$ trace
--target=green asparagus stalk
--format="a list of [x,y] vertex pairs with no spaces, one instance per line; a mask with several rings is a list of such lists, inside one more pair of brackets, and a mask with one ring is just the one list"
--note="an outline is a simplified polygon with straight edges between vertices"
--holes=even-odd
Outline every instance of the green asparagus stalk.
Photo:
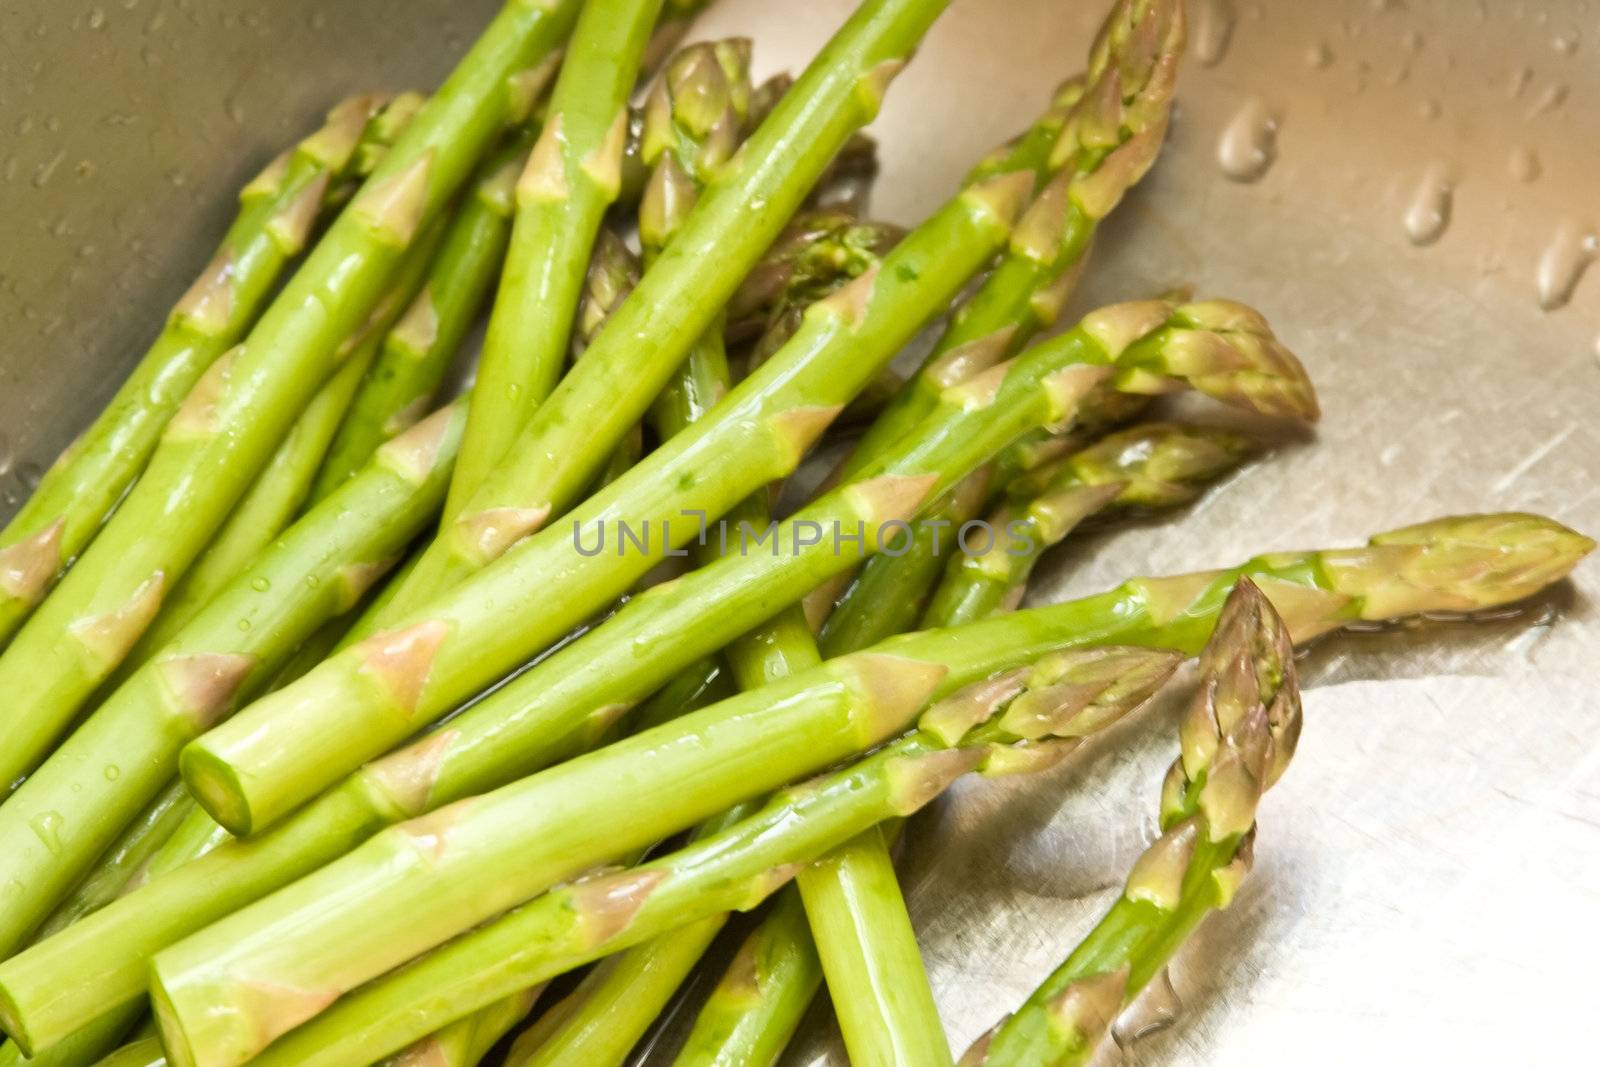
[[[69,928],[0,964],[0,1026],[31,1049],[46,1047],[103,1013],[144,994],[147,960],[161,949],[343,855],[382,827],[505,784],[585,748],[622,710],[613,703],[633,682],[614,690],[610,665],[588,663],[586,648],[579,656],[556,653],[543,700],[522,699],[513,716],[480,703],[417,744],[369,766],[274,830],[249,841],[229,841],[194,863],[168,871]],[[1522,600],[1564,577],[1595,546],[1593,541],[1549,519],[1515,512],[1446,518],[1377,535],[1365,547],[1264,555],[1227,570],[1159,578],[1135,578],[1108,592],[1056,605],[1027,609],[955,629],[902,636],[878,647],[897,656],[921,656],[919,649],[947,648],[952,656],[1014,655],[1025,661],[1053,647],[1129,643],[1197,651],[1209,635],[1221,603],[1238,577],[1251,577],[1273,601],[1298,643],[1356,621],[1386,621],[1424,613],[1480,610]],[[562,743],[529,744],[558,708],[585,708],[583,727]],[[781,704],[768,693],[761,700],[763,715]],[[1000,669],[985,658],[977,676]],[[632,633],[618,645],[631,659]],[[671,588],[639,599],[667,599]]]
[[504,1035],[526,1018],[542,990],[541,985],[515,993],[441,1028],[384,1061],[384,1067],[476,1067]]
[[166,1067],[167,1061],[165,1051],[158,1037],[150,1037],[129,1043],[99,1061],[96,1067]]
[[464,415],[448,408],[382,448],[366,469],[276,542],[122,686],[0,808],[0,950],[17,948],[132,820],[174,776],[179,749],[270,679],[293,648],[327,619],[351,607],[363,591],[388,568],[439,508]]
[[347,342],[351,350],[340,367],[313,397],[216,535],[164,600],[159,613],[113,675],[112,685],[118,685],[178,636],[201,611],[264,552],[310,501],[315,502],[327,495],[313,484],[337,431],[376,356],[379,341],[417,289],[438,242],[439,227],[432,227],[408,253],[393,285],[362,329]]
[[865,1065],[925,1064],[931,1066],[953,1062],[892,860],[887,835],[898,831],[898,819],[892,824],[875,825],[817,859],[797,874],[796,881],[850,1062]]
[[1133,864],[1123,895],[1065,962],[1039,986],[1019,1010],[969,1050],[962,1064],[1074,1067],[1088,1063],[1122,1007],[1152,979],[1209,911],[1228,906],[1251,865],[1257,804],[1290,763],[1301,729],[1301,709],[1290,634],[1266,597],[1246,579],[1230,595],[1202,657],[1202,680],[1180,728],[1181,753],[1162,785],[1160,838]]
[[[799,865],[884,820],[914,812],[966,772],[983,766],[999,773],[1046,765],[1148,698],[1177,665],[1179,655],[1161,650],[1109,648],[1048,655],[1030,669],[1018,664],[998,675],[952,688],[948,679],[965,672],[954,668],[938,686],[946,696],[927,711],[919,728],[845,770],[788,789],[747,819],[651,863],[564,886],[455,942],[403,972],[369,986],[264,1053],[261,1064],[329,1064],[354,1061],[404,1042],[410,1032],[494,999],[501,989],[520,987],[709,914],[752,907],[790,879]],[[176,1018],[170,987],[160,986],[163,1032],[172,1043]],[[710,710],[683,721],[691,736],[700,736],[691,720],[712,715]],[[909,727],[917,712],[894,716]],[[919,661],[907,659],[898,668],[910,672]]]
[[866,0],[733,159],[721,168],[661,259],[611,318],[582,361],[535,412],[513,448],[467,504],[456,510],[396,605],[396,619],[416,611],[564,511],[592,481],[619,439],[643,416],[694,342],[715,322],[723,304],[794,213],[839,146],[876,112],[893,76],[948,0]]
[[[1151,167],[1164,141],[1186,29],[1180,0],[1119,0],[1106,20],[1092,49],[1082,97],[1070,105],[1050,153],[1047,172],[1054,175],[1012,234],[1009,249],[979,291],[959,309],[920,372],[862,439],[844,474],[849,477],[912,427],[934,405],[954,366],[963,374],[996,362],[1019,350],[1035,333],[1052,324],[1072,290],[1096,227]],[[1008,165],[1015,169],[1017,156],[1028,160],[1047,136],[1056,108],[1031,133],[1016,147]]]
[[1009,487],[1007,503],[986,521],[994,536],[984,552],[954,555],[928,609],[925,625],[955,625],[1016,607],[1039,557],[1085,519],[1112,507],[1156,508],[1181,505],[1196,499],[1205,483],[1227,472],[1260,449],[1256,440],[1233,432],[1167,423],[1149,423],[1114,434]]
[[[326,202],[332,179],[348,165],[367,120],[383,102],[376,96],[352,97],[330,112],[326,126],[278,159],[241,191],[241,210],[210,263],[169,315],[164,329],[106,409],[45,475],[30,499],[0,533],[0,648],[4,646],[72,561],[82,553],[155,450],[164,427],[209,366],[250,327],[289,261],[301,251]],[[9,761],[0,761],[0,787],[17,776]]]
[[[633,470],[571,512],[569,528],[553,527],[522,540],[526,510],[490,509],[473,538],[477,558],[499,560],[419,607],[399,611],[387,628],[329,660],[297,683],[262,701],[188,750],[186,777],[203,803],[230,829],[259,829],[500,676],[622,594],[659,559],[701,532],[697,515],[720,516],[756,489],[788,474],[835,413],[874,372],[873,357],[886,361],[980,264],[1014,218],[1018,183],[1000,178],[1000,184],[965,191],[885,258],[884,268],[811,307],[804,327],[781,355],[744,380],[712,414],[659,448]],[[586,561],[574,553],[573,530],[647,526],[660,537],[654,548]],[[416,650],[411,662],[428,683],[396,692],[363,668],[372,651],[397,640]],[[659,263],[603,331],[596,347],[659,271]],[[314,736],[318,752],[307,760],[290,739]],[[396,706],[395,698],[415,691],[419,701]],[[680,233],[661,263],[674,256],[685,236]],[[252,764],[248,787],[235,771]],[[577,371],[597,355],[592,346]],[[453,529],[465,537],[465,519]],[[272,725],[259,734],[252,723]],[[338,722],[326,721],[336,705]]]
[[346,170],[329,190],[331,202],[341,207],[353,197],[361,185],[377,168],[426,103],[428,98],[420,92],[408,91],[396,94],[370,118]]
[[[0,688],[11,702],[7,746],[0,753],[0,781],[13,781],[38,765],[90,695],[116,668],[158,610],[163,597],[214,534],[311,396],[342,360],[337,348],[368,317],[415,239],[456,191],[512,111],[516,73],[559,47],[577,6],[576,0],[510,0],[436,95],[424,106],[361,190],[233,353],[213,363],[165,428],[162,443],[110,522],[0,657]],[[206,289],[208,306],[230,306],[236,272],[224,272]]]
[[742,944],[729,967],[708,998],[674,1062],[674,1067],[768,1067],[775,1064],[794,1034],[824,977],[799,894],[787,887],[779,892],[768,914]]
[[504,269],[479,362],[474,406],[445,511],[447,524],[473,496],[553,388],[562,368],[587,262],[605,212],[620,192],[628,97],[637,79],[645,45],[662,7],[662,0],[617,0],[613,3],[583,6],[553,91],[542,133],[517,184],[515,217]]
[[709,4],[711,0],[666,0],[659,19],[644,52],[641,68],[644,77],[652,76],[677,51],[693,25],[695,20]]
[[450,223],[421,290],[383,338],[380,352],[363,380],[317,474],[310,499],[321,500],[360,467],[379,445],[408,428],[428,409],[465,336],[475,320],[502,265],[509,240],[515,183],[533,144],[534,128],[525,126],[479,168],[474,185]]

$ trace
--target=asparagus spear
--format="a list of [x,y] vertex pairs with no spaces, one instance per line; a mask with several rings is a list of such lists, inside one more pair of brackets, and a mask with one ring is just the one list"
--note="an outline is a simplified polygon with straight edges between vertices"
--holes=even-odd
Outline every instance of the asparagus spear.
[[180,748],[270,678],[295,645],[328,618],[350,608],[363,590],[382,574],[440,507],[464,414],[458,409],[446,409],[381,449],[367,469],[299,523],[232,583],[104,703],[24,784],[0,810],[0,953],[17,947],[143,807],[173,778]]
[[768,1067],[776,1062],[799,1025],[806,1009],[824,978],[799,893],[787,888],[779,892],[770,911],[740,947],[732,963],[706,1001],[674,1063],[674,1067]]
[[150,658],[173,641],[204,608],[261,555],[302,510],[309,499],[314,502],[327,495],[313,487],[314,479],[363,379],[375,359],[380,339],[414,294],[438,244],[441,227],[433,226],[408,253],[395,281],[366,324],[346,342],[349,352],[341,366],[314,396],[205,550],[164,599],[159,613],[113,675],[111,685],[119,686]]
[[644,76],[653,75],[677,51],[696,19],[709,4],[711,0],[666,0],[658,22],[644,51],[641,67]]
[[[437,94],[423,107],[378,168],[256,324],[243,344],[212,364],[165,430],[161,445],[109,524],[0,657],[0,688],[12,702],[8,744],[0,754],[0,781],[10,782],[37,766],[92,692],[115,669],[159,608],[162,598],[212,536],[310,397],[339,363],[338,346],[368,316],[412,243],[465,179],[490,138],[504,125],[514,99],[507,80],[533,60],[558,48],[577,6],[576,0],[510,0]],[[206,298],[219,310],[229,304],[233,273],[226,273]]]
[[877,110],[891,78],[948,0],[866,0],[812,63],[803,77],[710,185],[661,260],[610,320],[581,363],[534,413],[514,447],[469,503],[456,510],[396,604],[396,618],[404,618],[482,567],[568,507],[593,478],[617,442],[643,415],[695,341],[715,320],[723,303],[787,222],[838,147]]
[[379,445],[409,427],[428,409],[466,333],[472,325],[502,265],[509,239],[515,182],[532,146],[536,128],[526,125],[478,169],[474,185],[450,223],[423,286],[382,341],[382,347],[338,429],[312,489],[311,500],[321,500],[361,466]]
[[[923,718],[922,727],[840,772],[782,793],[753,816],[657,861],[564,887],[490,924],[392,978],[378,982],[263,1054],[262,1063],[330,1064],[362,1059],[402,1044],[418,1030],[460,1015],[513,990],[705,915],[752,906],[788,880],[798,865],[884,819],[916,810],[963,773],[983,764],[998,767],[1039,763],[1146,700],[1176,666],[1178,654],[1158,650],[1109,648],[1050,654],[1029,670],[1009,653],[979,670],[962,655],[939,661],[896,655],[890,664],[870,655],[847,657],[538,775],[520,788],[600,766],[629,749],[666,756],[668,746],[689,737],[729,756],[747,780],[722,796],[748,795],[795,778],[797,768],[784,768],[791,701],[771,699],[813,677],[832,676],[852,692],[817,717],[835,724],[798,740],[831,748],[839,737],[840,711],[853,721],[844,732],[887,738],[911,725],[935,692],[944,695]],[[165,1038],[178,1063],[230,1063],[224,1042],[195,1039],[203,1032],[189,1021],[190,988],[171,967],[182,945],[156,958],[156,997]],[[763,704],[764,753],[739,755],[729,710],[735,704]],[[682,822],[724,770],[695,778],[692,794],[657,793],[661,826]],[[433,862],[448,865],[458,844],[464,847],[476,810],[462,810],[447,833],[451,840]],[[246,1006],[243,1016],[223,1023],[279,1026]],[[826,757],[800,759],[811,768],[830,762]],[[473,801],[493,806],[503,791]],[[613,840],[612,855],[629,846]]]
[[[170,313],[163,330],[106,409],[48,471],[22,510],[0,532],[0,648],[21,626],[68,564],[82,552],[154,452],[164,426],[208,367],[249,328],[290,259],[300,252],[325,202],[333,176],[347,167],[367,120],[383,102],[376,96],[350,97],[331,112],[326,125],[276,161],[241,191],[241,210],[208,266]],[[18,775],[4,761],[0,787]]]
[[[416,745],[371,765],[276,829],[251,841],[227,842],[197,862],[169,871],[69,928],[0,964],[0,1026],[31,1049],[48,1046],[99,1015],[144,994],[147,959],[169,944],[337,858],[386,825],[502,785],[583,748],[618,715],[608,669],[558,652],[548,691],[508,712],[477,705]],[[1064,644],[1138,643],[1195,652],[1209,635],[1221,602],[1239,576],[1252,578],[1274,602],[1299,643],[1351,622],[1391,620],[1421,613],[1479,610],[1523,599],[1565,576],[1595,543],[1549,519],[1517,512],[1446,518],[1377,535],[1365,547],[1260,556],[1228,570],[1160,578],[1135,578],[1108,592],[1058,605],[1027,609],[954,629],[899,637],[879,647],[898,656],[940,646],[962,655],[993,647],[1025,658]],[[568,704],[588,710],[583,727],[539,748],[516,736]]]
[[157,1037],[147,1037],[125,1045],[99,1061],[96,1067],[166,1067],[167,1061],[164,1048]]
[[955,625],[1016,607],[1039,557],[1086,518],[1111,507],[1155,508],[1179,505],[1196,499],[1204,482],[1222,475],[1259,449],[1259,442],[1239,434],[1169,423],[1148,423],[1112,435],[1009,487],[1007,503],[987,520],[994,536],[985,552],[954,555],[929,606],[925,625]]
[[1223,608],[1215,632],[1201,656],[1202,679],[1180,728],[1181,752],[1162,785],[1160,838],[1133,864],[1123,895],[1065,962],[1040,985],[1019,1010],[969,1050],[962,1064],[1075,1066],[1087,1063],[1121,1009],[1151,980],[1209,911],[1227,906],[1251,866],[1256,810],[1261,794],[1278,780],[1292,757],[1301,729],[1301,709],[1290,634],[1266,597],[1248,579],[1238,583]]
[[663,0],[618,0],[605,5],[584,5],[553,91],[543,131],[517,184],[515,217],[506,259],[477,372],[477,396],[445,511],[446,521],[458,514],[502,457],[556,382],[562,367],[586,265],[604,213],[620,192],[628,97],[637,78],[645,46]]
[[437,1030],[384,1061],[384,1067],[476,1067],[501,1038],[526,1017],[542,990],[541,985],[515,993]]

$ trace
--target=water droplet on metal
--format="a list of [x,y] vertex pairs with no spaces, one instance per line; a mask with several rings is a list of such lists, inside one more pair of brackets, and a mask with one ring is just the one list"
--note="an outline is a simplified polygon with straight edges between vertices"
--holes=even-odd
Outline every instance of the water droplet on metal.
[[243,125],[247,119],[247,112],[243,105],[236,98],[230,97],[224,101],[225,111],[231,121],[238,125]]
[[1276,138],[1279,124],[1278,119],[1261,99],[1255,97],[1245,105],[1224,130],[1218,146],[1217,157],[1224,174],[1235,181],[1252,182],[1261,178],[1271,166],[1276,157]]
[[1566,83],[1553,83],[1542,91],[1529,111],[1528,117],[1533,118],[1545,113],[1554,111],[1560,108],[1568,96],[1569,88]]
[[1183,1004],[1172,984],[1168,971],[1164,968],[1122,1013],[1112,1027],[1112,1037],[1120,1049],[1126,1050],[1139,1041],[1174,1025],[1183,1011]]
[[44,473],[43,469],[38,463],[30,462],[24,462],[17,467],[15,473],[17,479],[26,491],[31,492],[38,487]]
[[1315,69],[1324,69],[1331,65],[1334,59],[1334,54],[1329,46],[1324,42],[1319,42],[1307,49],[1305,57],[1307,65]]
[[1425,121],[1432,121],[1438,118],[1442,112],[1442,107],[1438,101],[1430,98],[1423,101],[1418,105],[1418,115]]
[[1213,66],[1220,62],[1226,52],[1237,17],[1229,0],[1200,0],[1194,6],[1192,37],[1196,57],[1202,65]]
[[1567,304],[1587,268],[1600,254],[1600,239],[1592,228],[1583,227],[1569,220],[1562,223],[1541,257],[1537,270],[1537,291],[1539,307],[1547,311],[1554,310]]
[[1515,180],[1522,182],[1532,182],[1542,174],[1542,164],[1537,154],[1532,148],[1518,147],[1513,149],[1508,159],[1508,171]]
[[1578,35],[1574,32],[1559,34],[1552,39],[1552,48],[1559,54],[1565,56],[1571,56],[1577,51],[1578,43]]
[[1409,29],[1401,35],[1401,47],[1408,52],[1414,53],[1421,50],[1424,42],[1421,33],[1414,29]]
[[102,8],[95,7],[89,14],[87,20],[88,27],[92,30],[100,30],[104,26],[106,19],[105,13]]
[[1454,182],[1447,168],[1436,164],[1426,172],[1414,193],[1403,220],[1407,236],[1413,245],[1426,246],[1437,241],[1449,224],[1453,203]]
[[36,167],[32,180],[33,187],[42,188],[48,184],[56,170],[64,159],[65,151],[59,151],[53,156]]
[[52,854],[59,855],[62,850],[60,833],[64,820],[60,813],[55,811],[46,811],[32,818],[29,822],[30,827],[36,836]]
[[1528,66],[1522,66],[1513,73],[1509,85],[1509,96],[1514,99],[1520,97],[1532,80],[1534,71]]

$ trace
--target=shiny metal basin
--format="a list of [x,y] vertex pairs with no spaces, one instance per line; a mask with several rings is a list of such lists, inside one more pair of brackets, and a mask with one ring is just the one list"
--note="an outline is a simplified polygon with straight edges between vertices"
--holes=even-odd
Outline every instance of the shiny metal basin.
[[[1318,379],[1327,416],[1313,440],[1293,441],[1180,517],[1089,536],[1057,555],[1036,595],[1052,599],[1103,588],[1127,574],[1221,566],[1259,550],[1354,542],[1371,532],[1447,512],[1515,508],[1544,511],[1592,534],[1600,530],[1600,278],[1585,279],[1600,203],[1600,4],[1587,0],[1192,0],[1192,42],[1171,143],[1157,170],[1105,230],[1079,303],[1086,306],[1188,282],[1262,307]],[[1122,1030],[1129,1047],[1106,1057],[1139,1064],[1562,1063],[1593,1059],[1593,967],[1600,945],[1600,743],[1596,743],[1600,565],[1589,560],[1570,583],[1514,617],[1330,638],[1306,657],[1307,729],[1294,769],[1264,803],[1256,871],[1231,910],[1211,920]],[[497,0],[8,0],[0,27],[0,515],[110,394],[230,217],[232,190],[343,92],[428,84],[443,72]],[[905,879],[952,1044],[960,1049],[1024,996],[1106,907],[1150,828],[1160,773],[1173,751],[1170,706],[1154,708],[1043,781],[965,787],[909,833]],[[941,200],[973,158],[1028,116],[1081,55],[1102,4],[1044,0],[957,0],[893,92],[875,131],[884,147],[877,213],[910,223]],[[761,71],[800,66],[848,10],[848,0],[720,0],[699,32],[752,34]],[[795,1064],[843,1061],[822,1009],[791,1057]]]

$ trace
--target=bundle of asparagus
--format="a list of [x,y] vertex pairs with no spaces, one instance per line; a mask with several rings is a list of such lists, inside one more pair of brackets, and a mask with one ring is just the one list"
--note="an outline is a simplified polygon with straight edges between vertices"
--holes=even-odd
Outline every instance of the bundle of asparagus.
[[[973,167],[947,203],[909,231],[856,215],[875,167],[864,126],[947,0],[865,0],[801,76],[752,85],[749,41],[683,42],[700,0],[510,0],[433,96],[355,97],[245,189],[240,217],[118,397],[0,535],[0,690],[8,694],[0,768],[0,966],[0,1064],[476,1064],[531,1015],[508,1064],[618,1064],[664,1014],[732,913],[772,902],[693,1024],[679,1064],[772,1063],[824,979],[854,1062],[935,1065],[952,1061],[890,855],[900,824],[966,773],[1012,774],[1057,764],[1160,687],[1183,656],[1201,652],[1204,681],[1163,799],[1163,834],[1086,944],[969,1058],[1003,1064],[1082,1063],[1117,1012],[1247,867],[1256,799],[1288,762],[1300,721],[1289,646],[1347,623],[1504,605],[1562,578],[1594,543],[1538,515],[1463,516],[1392,531],[1359,548],[1262,555],[1222,572],[1143,578],[1079,601],[1020,609],[1040,557],[1087,519],[1185,504],[1262,447],[1237,432],[1140,416],[1153,397],[1184,390],[1279,421],[1317,418],[1310,378],[1258,312],[1236,302],[1171,295],[1101,307],[1049,339],[1099,226],[1157,159],[1169,120],[1185,28],[1180,0],[1116,0],[1080,74],[1065,79],[1029,128]],[[811,501],[773,522],[773,488],[865,414],[871,423]],[[485,305],[493,303],[473,391],[424,416]],[[887,367],[924,328],[948,316],[922,368],[902,384]],[[543,1010],[545,983],[592,964],[587,974]]]

